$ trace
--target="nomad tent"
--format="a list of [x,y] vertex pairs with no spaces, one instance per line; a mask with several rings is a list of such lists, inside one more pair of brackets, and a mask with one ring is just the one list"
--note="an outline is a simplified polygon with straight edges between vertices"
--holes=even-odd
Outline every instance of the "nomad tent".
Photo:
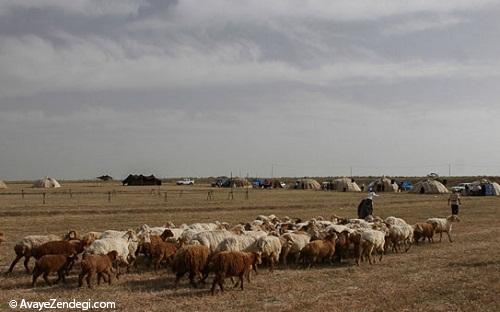
[[346,177],[342,177],[344,178],[340,178],[333,180],[333,189],[342,192],[361,192],[361,188],[358,185],[354,180],[354,179]]
[[499,196],[500,194],[500,186],[497,182],[492,182],[486,179],[480,179],[482,180],[472,182],[470,186],[464,191],[465,195],[482,196]]
[[429,194],[438,194],[449,193],[448,189],[440,182],[436,180],[431,179],[428,179],[417,182],[410,191],[410,193]]
[[145,176],[141,174],[142,175],[134,175],[130,174],[127,178],[122,181],[122,185],[133,186],[154,185],[161,185],[162,181],[154,176],[155,175]]
[[250,182],[246,179],[245,178],[241,178],[235,177],[236,178],[232,178],[232,187],[239,188],[251,188],[253,187],[251,182]]
[[57,180],[53,178],[49,177],[44,177],[34,182],[33,187],[38,188],[60,188],[61,186]]
[[399,189],[399,187],[395,180],[387,178],[385,176],[371,182],[368,186],[368,189],[371,189],[376,192],[397,192]]
[[0,189],[7,189],[7,185],[1,180],[0,181]]
[[321,189],[321,186],[316,180],[308,178],[304,178],[296,181],[293,187],[295,189],[310,189],[317,190]]

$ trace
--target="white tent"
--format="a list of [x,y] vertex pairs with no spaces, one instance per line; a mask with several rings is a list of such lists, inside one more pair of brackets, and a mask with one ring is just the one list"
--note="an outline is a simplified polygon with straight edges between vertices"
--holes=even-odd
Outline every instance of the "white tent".
[[61,186],[57,180],[53,178],[49,177],[44,177],[34,182],[33,187],[38,188],[57,188],[61,187]]
[[429,194],[438,194],[449,193],[448,189],[440,182],[436,180],[431,179],[427,179],[419,182],[415,184],[410,193]]
[[7,189],[7,185],[1,180],[0,181],[0,189]]
[[334,180],[333,183],[333,189],[342,192],[361,192],[361,190],[357,183],[351,178],[343,177],[344,178],[339,178]]
[[397,192],[399,189],[399,187],[395,181],[388,178],[384,176],[376,180],[371,182],[368,186],[368,189],[371,189],[376,192]]

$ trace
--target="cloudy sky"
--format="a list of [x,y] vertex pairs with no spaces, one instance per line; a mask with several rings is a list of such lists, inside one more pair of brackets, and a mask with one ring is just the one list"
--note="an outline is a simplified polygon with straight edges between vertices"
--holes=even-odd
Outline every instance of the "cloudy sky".
[[62,179],[90,178],[107,173],[120,178],[129,173],[152,173],[162,177],[236,175],[282,176],[349,175],[352,166],[353,175],[425,175],[432,171],[447,176],[451,164],[452,175],[500,174],[500,36],[500,2],[486,0],[468,1],[279,0],[268,1],[194,0],[2,0],[0,4],[0,179],[32,179],[47,175]]

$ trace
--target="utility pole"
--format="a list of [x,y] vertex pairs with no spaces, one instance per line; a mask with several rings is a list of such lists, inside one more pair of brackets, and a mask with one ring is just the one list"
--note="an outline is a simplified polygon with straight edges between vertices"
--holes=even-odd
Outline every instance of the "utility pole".
[[272,163],[271,166],[271,178],[274,178],[274,163]]
[[353,168],[354,167],[350,166],[350,176],[352,179],[353,175]]
[[449,177],[451,177],[451,163],[448,164],[449,173]]

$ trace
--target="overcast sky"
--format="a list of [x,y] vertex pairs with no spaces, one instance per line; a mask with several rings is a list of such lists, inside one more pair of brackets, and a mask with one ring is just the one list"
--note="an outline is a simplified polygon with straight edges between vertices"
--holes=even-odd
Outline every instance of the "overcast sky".
[[275,176],[310,176],[349,175],[352,166],[353,175],[425,175],[432,171],[447,176],[451,164],[452,175],[500,174],[500,5],[498,1],[462,1],[284,0],[227,1],[163,0],[2,0],[0,4],[0,179],[32,179],[47,175],[63,179],[91,178],[106,173],[119,178],[131,173],[154,174],[161,177],[233,175],[270,176],[273,167]]

